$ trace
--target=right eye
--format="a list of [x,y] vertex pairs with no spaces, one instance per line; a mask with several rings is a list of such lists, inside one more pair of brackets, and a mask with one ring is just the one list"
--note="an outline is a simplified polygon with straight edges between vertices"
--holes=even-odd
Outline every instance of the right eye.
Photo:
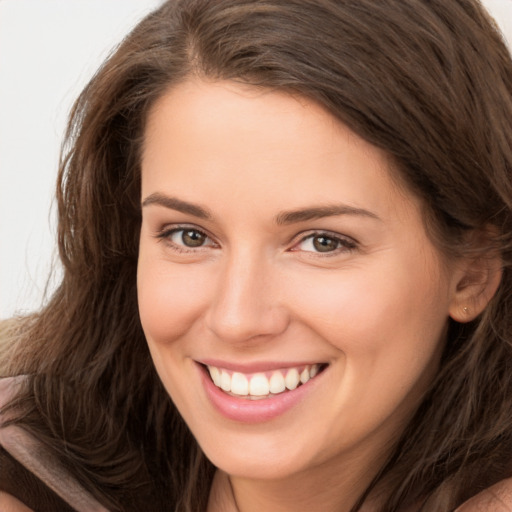
[[173,230],[169,237],[170,241],[175,244],[180,245],[191,248],[201,247],[201,246],[205,245],[208,240],[207,235],[196,229],[187,228],[181,229]]
[[159,233],[158,233],[157,237],[167,242],[170,246],[179,251],[186,251],[216,245],[207,234],[197,228],[189,227],[177,227],[179,228],[166,229]]

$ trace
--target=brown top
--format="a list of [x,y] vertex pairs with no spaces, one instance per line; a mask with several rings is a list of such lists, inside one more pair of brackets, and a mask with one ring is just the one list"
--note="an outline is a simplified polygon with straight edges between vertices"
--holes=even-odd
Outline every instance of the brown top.
[[18,499],[34,511],[41,512],[73,512],[75,509],[55,493],[31,472],[23,466],[6,451],[0,447],[0,491],[4,491]]
[[[56,459],[41,446],[35,438],[18,426],[11,425],[4,427],[0,427],[0,490],[12,495],[37,512],[53,512],[57,510],[64,512],[72,511],[83,512],[109,512],[100,504],[69,475]],[[15,392],[17,387],[23,381],[24,377],[0,378],[0,408],[8,402]],[[3,420],[0,415],[0,425]]]
[[[2,427],[2,421],[7,420],[6,416],[0,415],[0,490],[13,496],[36,512],[108,512],[108,510],[95,500],[61,465],[35,438],[18,426],[13,425]],[[500,482],[477,495],[459,507],[455,512],[512,512],[512,478]],[[25,377],[0,378],[0,410],[15,393],[17,387],[24,381]],[[163,510],[162,505],[158,505],[150,510]],[[427,506],[425,512],[435,512]],[[410,512],[416,509],[414,505]]]

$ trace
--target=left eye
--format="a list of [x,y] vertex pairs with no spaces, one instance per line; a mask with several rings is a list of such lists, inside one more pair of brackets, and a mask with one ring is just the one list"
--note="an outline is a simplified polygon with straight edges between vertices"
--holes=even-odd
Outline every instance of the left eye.
[[169,233],[168,238],[174,244],[179,246],[183,246],[189,248],[196,248],[201,247],[207,245],[211,245],[211,241],[208,236],[204,233],[196,229],[190,228],[182,228],[173,230]]
[[356,244],[350,240],[325,233],[319,233],[310,235],[302,239],[300,243],[297,245],[295,250],[300,250],[308,252],[327,253],[334,252],[341,249],[349,250],[355,248]]

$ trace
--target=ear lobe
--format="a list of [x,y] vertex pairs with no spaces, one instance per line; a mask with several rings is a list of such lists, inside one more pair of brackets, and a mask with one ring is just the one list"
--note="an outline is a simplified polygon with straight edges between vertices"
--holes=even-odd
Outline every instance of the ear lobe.
[[460,323],[465,323],[474,320],[485,308],[496,292],[501,281],[502,273],[502,264],[501,257],[496,253],[491,254],[486,254],[459,262],[459,271],[456,271],[453,296],[449,311],[449,316],[454,320]]

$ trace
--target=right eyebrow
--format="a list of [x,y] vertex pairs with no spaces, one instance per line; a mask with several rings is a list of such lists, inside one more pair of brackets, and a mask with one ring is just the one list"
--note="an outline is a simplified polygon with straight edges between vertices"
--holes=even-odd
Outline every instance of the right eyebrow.
[[206,220],[212,219],[212,215],[209,210],[199,205],[185,201],[159,193],[152,193],[142,201],[142,208],[151,205],[158,205],[200,218]]

